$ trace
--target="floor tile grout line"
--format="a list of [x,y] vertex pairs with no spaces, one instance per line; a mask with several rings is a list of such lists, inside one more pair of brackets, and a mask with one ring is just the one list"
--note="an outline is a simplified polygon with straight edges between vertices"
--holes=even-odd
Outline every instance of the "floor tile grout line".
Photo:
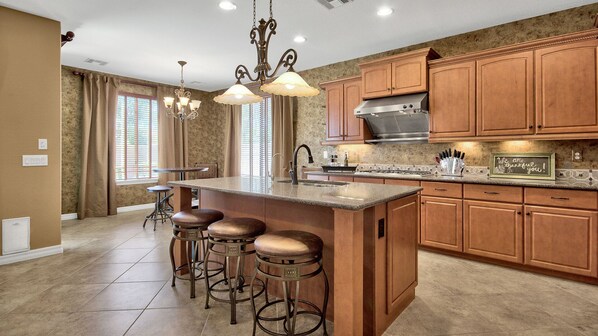
[[164,282],[164,283],[152,298],[141,312],[125,332],[123,335],[123,336],[127,334],[132,327],[134,326],[137,321],[143,314],[148,308],[152,301],[153,301],[168,282],[168,280]]

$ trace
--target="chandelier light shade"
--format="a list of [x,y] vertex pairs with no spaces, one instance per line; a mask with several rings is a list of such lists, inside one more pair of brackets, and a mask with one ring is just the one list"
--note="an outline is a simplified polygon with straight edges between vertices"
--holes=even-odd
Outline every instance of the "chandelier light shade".
[[241,84],[236,84],[231,87],[225,92],[221,95],[215,97],[214,99],[216,102],[224,104],[237,105],[249,104],[261,102],[263,99],[262,97],[251,92],[248,88]]
[[271,83],[268,83],[261,86],[261,90],[268,93],[276,95],[287,96],[305,97],[314,96],[319,94],[319,90],[308,85],[302,77],[295,72],[287,71]]
[[[181,76],[180,87],[174,91],[175,95],[174,97],[164,97],[163,101],[169,115],[178,119],[182,122],[195,119],[198,115],[198,110],[202,102],[198,100],[191,100],[191,93],[185,90],[184,84],[183,69],[187,62],[183,61],[178,62],[181,67]],[[176,103],[176,110],[173,108]]]
[[[258,64],[256,66],[252,74],[245,65],[238,65],[235,71],[236,84],[234,85],[223,94],[214,98],[215,102],[226,104],[233,104],[237,105],[261,101],[262,98],[252,93],[245,87],[241,84],[241,80],[246,78],[252,82],[259,82],[261,86],[262,91],[273,94],[295,97],[304,97],[315,96],[319,94],[319,90],[310,86],[293,69],[297,59],[297,52],[293,49],[289,49],[283,53],[276,66],[272,68],[268,61],[268,49],[271,36],[276,34],[277,22],[273,17],[272,6],[272,0],[269,3],[270,15],[269,20],[260,19],[259,25],[256,25],[256,0],[253,0],[253,25],[250,31],[250,43],[256,46]],[[281,67],[287,68],[287,72],[282,75],[271,83],[265,84],[268,79],[274,78]]]

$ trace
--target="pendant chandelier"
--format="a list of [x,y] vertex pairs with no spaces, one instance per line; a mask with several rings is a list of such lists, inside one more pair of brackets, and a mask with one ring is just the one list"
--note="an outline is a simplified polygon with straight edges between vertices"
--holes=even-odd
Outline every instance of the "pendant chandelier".
[[[185,90],[183,75],[183,67],[188,63],[185,61],[179,61],[178,63],[181,67],[181,76],[180,87],[174,91],[176,97],[164,97],[164,102],[168,115],[178,119],[182,122],[186,120],[194,120],[198,115],[198,110],[202,102],[198,100],[190,100],[191,96],[190,92]],[[176,111],[174,106],[176,103]]]
[[[238,105],[260,102],[262,97],[253,93],[241,83],[241,80],[246,78],[252,82],[259,82],[261,90],[267,93],[284,96],[299,97],[315,96],[319,94],[319,90],[308,85],[302,77],[294,71],[293,67],[297,59],[297,52],[293,49],[289,49],[283,53],[279,61],[273,70],[268,61],[268,49],[271,36],[276,34],[277,22],[273,17],[272,6],[272,0],[270,0],[270,16],[268,21],[261,19],[256,27],[256,0],[253,0],[253,25],[250,31],[250,43],[256,45],[257,57],[257,64],[253,72],[253,76],[245,65],[238,65],[235,71],[236,84],[231,87],[224,93],[214,98],[216,102],[225,104]],[[267,80],[273,78],[281,67],[287,68],[287,71],[271,83],[266,83]]]

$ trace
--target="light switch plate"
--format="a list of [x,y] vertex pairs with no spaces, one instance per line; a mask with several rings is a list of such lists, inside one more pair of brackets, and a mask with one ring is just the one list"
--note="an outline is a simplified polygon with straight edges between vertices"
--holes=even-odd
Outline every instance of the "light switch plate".
[[48,140],[46,139],[38,139],[38,149],[41,150],[47,150],[48,148]]
[[23,155],[22,158],[22,166],[26,167],[37,166],[48,166],[48,155]]

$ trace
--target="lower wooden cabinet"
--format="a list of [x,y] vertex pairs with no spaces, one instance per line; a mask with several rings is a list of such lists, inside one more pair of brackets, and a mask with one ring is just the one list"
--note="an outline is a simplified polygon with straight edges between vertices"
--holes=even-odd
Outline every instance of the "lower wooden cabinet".
[[330,175],[329,177],[329,181],[333,181],[348,182],[353,182],[353,177],[349,176],[340,176]]
[[449,250],[463,252],[462,236],[463,232],[462,219],[462,209],[463,201],[459,199],[441,198],[435,197],[421,196],[421,245],[429,246]]
[[475,255],[517,263],[523,263],[523,206],[520,204],[511,204],[465,200],[464,205],[463,228],[464,252]]
[[598,240],[597,212],[593,211],[576,210],[546,207],[526,206],[525,211],[526,215],[525,226],[525,264],[548,269],[575,274],[594,277],[598,276]]

